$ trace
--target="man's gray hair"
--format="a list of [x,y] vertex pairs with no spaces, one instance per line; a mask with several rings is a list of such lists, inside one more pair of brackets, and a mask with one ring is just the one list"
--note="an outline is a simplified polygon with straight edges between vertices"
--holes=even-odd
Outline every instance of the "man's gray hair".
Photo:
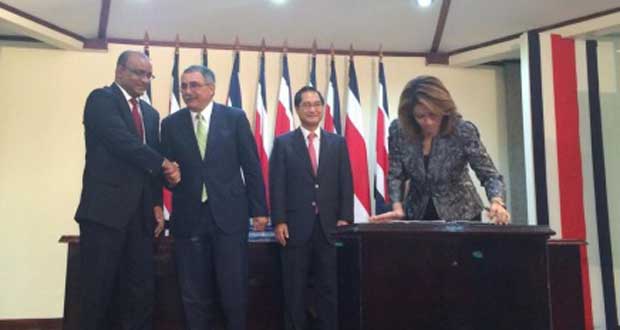
[[183,71],[183,74],[195,72],[200,72],[203,77],[205,81],[206,84],[215,84],[215,75],[213,71],[205,66],[201,65],[192,65],[188,67]]

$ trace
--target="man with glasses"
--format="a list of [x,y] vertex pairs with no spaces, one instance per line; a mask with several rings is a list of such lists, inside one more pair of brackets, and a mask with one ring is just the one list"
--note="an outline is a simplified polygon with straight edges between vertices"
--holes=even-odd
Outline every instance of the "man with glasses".
[[317,314],[317,328],[323,330],[337,330],[337,271],[336,248],[330,234],[338,227],[353,222],[353,190],[350,164],[345,140],[340,136],[325,131],[319,128],[324,109],[324,100],[320,92],[313,87],[307,86],[302,88],[295,94],[294,104],[301,123],[301,127],[289,133],[281,135],[275,139],[270,160],[270,191],[271,219],[275,226],[275,236],[280,245],[285,316],[284,321],[286,330],[306,329],[306,292],[309,272],[314,274],[315,307]]
[[147,57],[140,52],[126,51],[118,57],[115,74],[115,82],[110,86],[94,90],[87,98],[84,113],[85,143],[86,151],[82,193],[75,217],[80,226],[81,292],[80,330],[116,329],[152,329],[154,287],[153,237],[159,235],[163,228],[163,214],[161,204],[161,181],[164,176],[170,185],[176,185],[180,179],[179,167],[158,153],[159,115],[148,103],[139,100],[152,80],[152,67]]
[[194,65],[184,70],[181,80],[181,91],[186,107],[165,118],[162,123],[162,150],[165,156],[178,163],[184,176],[179,184],[171,188],[173,193],[173,210],[171,216],[171,230],[175,240],[175,255],[187,330],[213,329],[214,301],[219,301],[226,320],[226,330],[246,330],[247,289],[248,219],[252,217],[255,230],[263,231],[268,221],[264,186],[258,158],[257,148],[244,111],[213,102],[215,90],[215,77],[212,71],[204,66]]

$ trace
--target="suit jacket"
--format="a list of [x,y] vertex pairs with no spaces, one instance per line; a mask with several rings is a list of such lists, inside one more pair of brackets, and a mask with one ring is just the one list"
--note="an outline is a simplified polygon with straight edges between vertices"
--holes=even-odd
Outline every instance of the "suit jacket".
[[159,115],[147,102],[140,101],[140,107],[143,117],[146,145],[139,137],[132,118],[129,106],[121,90],[115,83],[110,86],[94,90],[88,97],[84,112],[85,142],[86,152],[82,191],[78,208],[74,219],[79,222],[85,220],[120,229],[124,228],[138,207],[142,206],[149,228],[154,226],[153,205],[161,205],[161,166],[164,158],[157,152],[159,132]]
[[248,230],[248,217],[267,216],[264,184],[258,158],[257,149],[248,121],[243,110],[214,103],[210,120],[205,157],[201,159],[189,108],[182,109],[164,119],[162,123],[162,152],[170,159],[178,162],[182,175],[181,182],[173,188],[173,204],[171,218],[171,230],[176,237],[187,237],[193,234],[200,223],[200,214],[202,187],[206,183],[209,204],[217,226],[225,232],[230,233]]
[[438,136],[433,139],[427,171],[424,164],[422,140],[412,140],[403,133],[399,121],[394,121],[390,126],[389,147],[390,155],[389,182],[390,196],[393,202],[402,202],[402,188],[405,181],[410,180],[410,190],[404,205],[407,218],[421,220],[431,197],[439,217],[445,220],[468,220],[480,215],[483,207],[481,200],[468,173],[468,164],[473,169],[481,183],[485,187],[488,198],[500,197],[504,200],[505,189],[502,177],[498,172],[480,139],[477,128],[470,122],[459,119],[452,134]]
[[353,190],[350,163],[345,140],[340,136],[321,130],[318,171],[316,177],[313,172],[305,140],[300,128],[275,138],[270,160],[270,193],[272,221],[275,225],[282,223],[287,223],[291,244],[302,244],[310,239],[316,218],[315,204],[318,208],[321,227],[329,241],[332,242],[330,235],[335,229],[338,220],[353,221]]

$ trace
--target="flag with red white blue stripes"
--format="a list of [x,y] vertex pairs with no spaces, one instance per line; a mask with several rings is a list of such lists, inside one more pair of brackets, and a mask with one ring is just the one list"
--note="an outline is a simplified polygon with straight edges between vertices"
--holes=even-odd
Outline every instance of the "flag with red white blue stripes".
[[274,138],[282,134],[292,131],[294,127],[292,108],[292,98],[287,56],[284,52],[282,59],[282,73],[278,95],[278,100],[276,117],[275,122],[275,129]]
[[241,109],[242,107],[242,102],[240,82],[239,78],[240,56],[239,51],[235,51],[233,66],[231,74],[230,82],[227,100],[227,105],[233,107]]
[[336,73],[334,56],[332,56],[330,63],[330,74],[326,94],[326,102],[323,126],[324,129],[329,132],[341,135],[342,133],[340,114],[340,103],[337,79]]
[[354,222],[367,222],[371,212],[370,190],[367,155],[367,144],[363,133],[364,131],[363,114],[360,102],[359,92],[355,68],[352,56],[349,63],[349,84],[347,94],[347,115],[345,127],[345,138],[348,149],[353,179],[354,201]]
[[375,196],[375,214],[381,214],[391,210],[387,181],[387,177],[389,172],[388,147],[389,112],[388,110],[387,91],[383,60],[380,59],[379,64],[377,91],[377,97],[378,103],[376,119],[376,141],[375,145],[376,157],[374,198]]

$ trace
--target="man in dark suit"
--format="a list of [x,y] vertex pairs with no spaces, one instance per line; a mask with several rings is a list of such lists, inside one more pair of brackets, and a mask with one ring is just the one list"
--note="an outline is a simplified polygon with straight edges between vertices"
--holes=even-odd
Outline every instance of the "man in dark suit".
[[353,222],[353,191],[350,165],[346,143],[342,137],[319,129],[324,109],[324,101],[322,96],[315,88],[306,86],[299,90],[294,97],[294,104],[301,123],[301,127],[275,139],[270,160],[270,193],[272,221],[275,226],[276,239],[281,245],[282,276],[285,304],[285,329],[290,330],[306,330],[305,299],[304,295],[308,282],[308,274],[311,269],[314,275],[314,286],[317,299],[315,304],[319,328],[323,330],[337,330],[337,271],[336,248],[330,235],[336,228]]
[[215,79],[213,72],[204,66],[196,65],[187,68],[182,75],[181,82],[182,97],[187,106],[162,121],[162,149],[165,155],[179,164],[184,179],[173,189],[173,208],[171,218],[171,230],[175,240],[176,259],[187,330],[212,329],[214,304],[217,293],[229,330],[246,330],[247,280],[248,219],[252,216],[255,230],[263,230],[268,221],[264,186],[258,158],[257,150],[249,124],[243,110],[214,103]]
[[[153,236],[157,236],[163,228],[163,215],[161,207],[161,173],[166,174],[170,184],[180,181],[180,174],[174,164],[163,157],[156,151],[158,147],[159,117],[157,112],[149,105],[139,99],[153,78],[151,65],[147,57],[138,52],[126,51],[119,56],[115,73],[115,82],[110,86],[94,90],[87,99],[84,114],[86,156],[81,197],[75,217],[80,227],[81,293],[80,330],[105,329],[151,329],[154,292]],[[120,319],[109,319],[112,301],[119,303],[115,311],[120,313]]]

